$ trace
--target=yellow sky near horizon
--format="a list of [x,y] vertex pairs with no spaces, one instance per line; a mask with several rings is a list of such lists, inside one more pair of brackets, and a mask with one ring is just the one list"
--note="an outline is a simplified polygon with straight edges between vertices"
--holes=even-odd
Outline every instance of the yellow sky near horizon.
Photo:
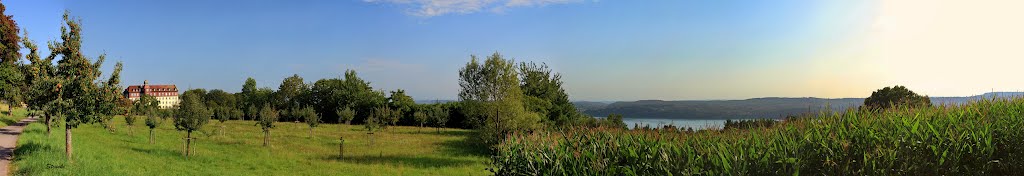
[[828,58],[814,64],[820,76],[809,83],[813,90],[822,91],[815,93],[833,97],[865,97],[871,93],[867,91],[898,84],[906,86],[916,92],[932,96],[966,96],[992,91],[1015,91],[1024,90],[1024,43],[1024,10],[1024,1],[1014,0],[991,0],[971,1],[949,0],[893,0],[878,2],[873,15],[863,32],[863,36],[855,36],[847,43],[841,44],[819,57]]

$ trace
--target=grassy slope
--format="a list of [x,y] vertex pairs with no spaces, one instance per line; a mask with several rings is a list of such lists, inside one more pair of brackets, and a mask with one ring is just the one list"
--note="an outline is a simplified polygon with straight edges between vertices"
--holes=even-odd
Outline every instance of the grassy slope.
[[16,123],[21,120],[25,118],[26,118],[27,112],[24,108],[18,108],[14,109],[13,114],[13,116],[8,116],[7,113],[9,110],[9,106],[5,104],[0,104],[0,127],[8,126],[8,125]]
[[[133,128],[134,134],[129,136],[123,118],[117,117],[115,122],[116,132],[112,134],[98,125],[83,125],[73,131],[75,164],[67,164],[64,159],[63,128],[55,128],[51,137],[45,135],[45,126],[39,123],[30,124],[19,141],[14,163],[16,175],[246,175],[485,175],[487,156],[466,141],[473,132],[465,130],[446,129],[439,134],[433,129],[412,127],[394,127],[375,135],[375,146],[369,146],[367,136],[362,126],[325,124],[315,129],[315,138],[308,138],[308,126],[303,123],[278,123],[272,134],[272,148],[262,147],[262,131],[251,121],[226,121],[224,135],[217,135],[220,122],[212,121],[205,127],[203,132],[194,132],[192,136],[200,138],[195,144],[194,156],[190,159],[185,159],[182,154],[184,132],[175,131],[169,119],[155,131],[156,144],[148,144],[148,130],[141,122]],[[344,136],[346,140],[346,160],[337,160],[339,136]]]

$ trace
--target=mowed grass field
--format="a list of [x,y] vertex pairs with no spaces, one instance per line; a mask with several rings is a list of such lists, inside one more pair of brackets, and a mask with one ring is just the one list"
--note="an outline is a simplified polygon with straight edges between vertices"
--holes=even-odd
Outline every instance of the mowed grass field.
[[[373,135],[374,142],[372,146],[362,125],[323,124],[314,130],[314,137],[309,138],[309,128],[305,123],[279,122],[272,132],[271,147],[262,147],[263,133],[253,121],[228,121],[223,124],[224,130],[220,131],[221,122],[212,121],[205,126],[203,130],[192,134],[195,138],[193,156],[187,159],[182,154],[185,132],[174,130],[172,120],[168,119],[155,130],[155,144],[148,144],[148,130],[141,116],[129,136],[123,117],[115,117],[113,133],[97,124],[82,125],[73,130],[74,163],[67,163],[64,155],[64,132],[62,127],[55,127],[53,132],[48,138],[43,123],[33,123],[27,127],[19,140],[12,169],[15,175],[486,175],[488,156],[470,141],[473,131],[456,129],[443,129],[439,134],[434,128],[404,127],[392,127]],[[338,160],[339,139],[342,135],[345,139],[345,159]]]

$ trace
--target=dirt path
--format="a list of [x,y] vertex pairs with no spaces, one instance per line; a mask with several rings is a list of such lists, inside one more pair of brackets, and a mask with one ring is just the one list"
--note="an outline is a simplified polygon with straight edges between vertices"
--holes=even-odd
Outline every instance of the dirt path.
[[10,164],[13,159],[13,155],[14,149],[17,143],[18,138],[22,131],[24,127],[28,124],[37,120],[36,118],[26,118],[19,122],[2,128],[0,128],[0,158],[0,175],[9,175],[10,168]]

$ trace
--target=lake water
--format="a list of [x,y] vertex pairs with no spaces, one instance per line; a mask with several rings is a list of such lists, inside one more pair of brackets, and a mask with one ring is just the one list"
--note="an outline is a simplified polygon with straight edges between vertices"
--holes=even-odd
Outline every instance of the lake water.
[[669,119],[647,118],[624,118],[623,120],[626,125],[632,130],[635,126],[643,126],[648,125],[651,127],[660,127],[670,124],[684,129],[689,127],[695,130],[704,129],[720,129],[725,125],[726,120],[700,120],[678,119]]

